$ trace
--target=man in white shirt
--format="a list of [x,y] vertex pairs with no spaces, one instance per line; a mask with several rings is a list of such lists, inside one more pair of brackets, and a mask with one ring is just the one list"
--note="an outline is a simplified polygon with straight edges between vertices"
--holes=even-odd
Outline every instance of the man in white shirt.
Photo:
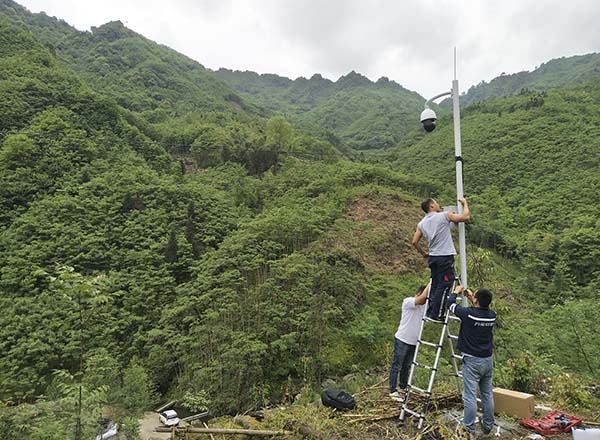
[[397,331],[394,338],[394,351],[389,376],[389,388],[390,396],[393,400],[402,401],[403,398],[397,390],[397,385],[404,390],[408,384],[408,377],[413,359],[420,329],[421,321],[425,312],[425,305],[429,291],[430,283],[426,286],[421,286],[417,291],[414,297],[408,297],[403,300],[401,320]]

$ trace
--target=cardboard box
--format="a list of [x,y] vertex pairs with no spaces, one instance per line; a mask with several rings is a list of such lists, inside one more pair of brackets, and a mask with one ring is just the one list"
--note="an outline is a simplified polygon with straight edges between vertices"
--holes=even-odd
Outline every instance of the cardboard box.
[[530,394],[499,388],[493,388],[494,404],[494,409],[496,414],[503,413],[523,419],[532,418],[534,413],[534,396]]

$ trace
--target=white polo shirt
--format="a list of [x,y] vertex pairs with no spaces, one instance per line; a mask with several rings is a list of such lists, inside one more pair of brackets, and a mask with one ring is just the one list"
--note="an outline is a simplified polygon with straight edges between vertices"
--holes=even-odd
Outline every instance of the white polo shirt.
[[396,338],[405,343],[411,345],[416,345],[420,328],[421,321],[425,312],[425,304],[419,305],[415,305],[415,297],[404,298],[402,305],[402,313],[400,323],[397,331],[395,335]]

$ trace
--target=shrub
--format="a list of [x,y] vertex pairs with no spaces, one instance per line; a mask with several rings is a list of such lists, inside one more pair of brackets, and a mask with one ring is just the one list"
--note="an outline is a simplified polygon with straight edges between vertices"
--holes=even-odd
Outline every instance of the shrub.
[[575,375],[567,373],[563,373],[553,378],[551,385],[551,399],[560,407],[575,409],[592,409],[597,403],[587,387],[579,377]]
[[201,390],[197,392],[186,392],[180,402],[183,407],[194,413],[197,413],[207,411],[211,405],[211,402],[205,390]]
[[506,361],[500,370],[500,381],[503,386],[513,390],[531,393],[538,393],[548,391],[548,378],[559,373],[561,368],[556,365],[551,363],[545,358],[533,355],[528,351],[520,351],[513,357]]

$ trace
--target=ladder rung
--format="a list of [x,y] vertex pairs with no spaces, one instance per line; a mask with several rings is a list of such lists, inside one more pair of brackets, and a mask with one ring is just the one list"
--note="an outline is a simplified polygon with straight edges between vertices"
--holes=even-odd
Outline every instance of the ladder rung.
[[457,359],[463,360],[462,359],[464,358],[462,357],[464,356],[460,355],[453,354],[452,356]]
[[416,417],[423,418],[424,416],[423,414],[412,410],[408,408],[404,407],[404,411]]
[[437,371],[437,369],[436,369],[431,366],[419,363],[419,362],[414,361],[413,363],[417,366],[423,368],[434,371]]
[[455,320],[460,321],[460,318],[454,315],[449,315],[448,318],[451,319]]
[[449,338],[454,340],[458,340],[458,336],[450,334],[448,334],[448,336]]
[[439,347],[439,344],[434,343],[427,341],[423,341],[419,340],[418,342],[421,344],[429,346],[436,348]]
[[423,320],[427,322],[430,322],[438,324],[445,324],[445,321],[443,320],[432,319],[432,318],[426,316],[422,318],[424,319]]
[[432,393],[424,389],[417,387],[413,385],[410,385],[410,389],[411,391],[414,390],[421,393],[426,394],[430,394]]

